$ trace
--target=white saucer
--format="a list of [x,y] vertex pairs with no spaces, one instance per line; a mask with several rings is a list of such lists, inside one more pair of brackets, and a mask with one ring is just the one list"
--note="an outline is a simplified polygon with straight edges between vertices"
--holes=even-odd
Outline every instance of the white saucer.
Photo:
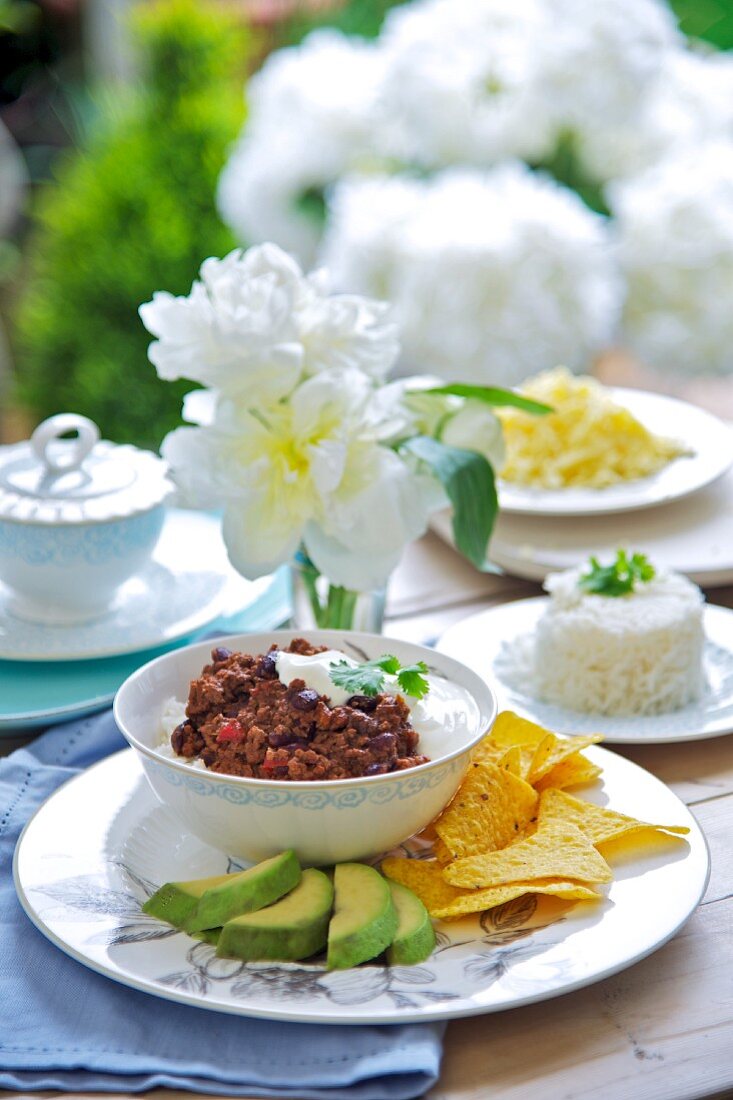
[[255,583],[242,579],[229,564],[221,536],[219,519],[207,513],[170,509],[160,539],[149,565],[120,589],[113,609],[102,617],[85,623],[70,625],[49,625],[26,621],[12,615],[8,610],[9,592],[0,585],[0,659],[15,661],[61,661],[108,657],[161,646],[186,637],[210,623],[229,609],[238,610],[250,602]]
[[[214,949],[141,912],[141,904],[163,882],[225,873],[237,865],[186,832],[178,820],[155,800],[130,749],[83,772],[55,792],[26,826],[15,851],[14,874],[19,898],[30,919],[51,942],[80,963],[117,982],[161,998],[221,1012],[289,1021],[337,1024],[379,1024],[419,1022],[495,1012],[551,998],[608,977],[650,954],[674,935],[700,902],[708,879],[709,859],[703,834],[687,807],[658,779],[618,755],[593,747],[587,753],[603,770],[602,782],[584,789],[582,797],[647,820],[690,827],[688,837],[667,841],[614,866],[614,879],[599,902],[563,904],[526,895],[479,916],[437,923],[437,948],[421,965],[389,967],[378,962],[347,970],[327,971],[321,959],[305,964],[250,963],[216,957]],[[399,854],[428,855],[429,851],[417,841],[407,843]]]
[[646,427],[657,434],[677,440],[692,454],[675,459],[654,475],[601,489],[573,488],[554,490],[526,488],[499,480],[500,508],[507,513],[549,516],[584,516],[617,513],[646,508],[682,498],[713,482],[727,471],[733,462],[733,430],[716,417],[701,408],[667,396],[638,390],[617,388],[609,391],[618,404],[627,408]]
[[508,646],[515,638],[530,635],[549,602],[549,596],[511,602],[470,616],[448,629],[436,645],[437,649],[469,666],[490,683],[497,695],[500,709],[510,709],[554,731],[568,735],[600,733],[606,742],[623,744],[668,743],[709,738],[733,732],[733,610],[706,604],[704,622],[706,637],[705,664],[708,687],[702,699],[676,711],[654,716],[620,717],[576,712],[536,699],[516,680]]

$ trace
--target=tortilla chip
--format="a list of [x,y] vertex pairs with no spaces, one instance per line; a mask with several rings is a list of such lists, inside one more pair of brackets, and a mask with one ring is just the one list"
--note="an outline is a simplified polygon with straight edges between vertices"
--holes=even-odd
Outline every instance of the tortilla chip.
[[453,855],[444,842],[440,837],[437,837],[433,843],[433,852],[436,860],[443,865],[450,863],[453,859]]
[[435,822],[436,832],[453,858],[461,858],[482,852],[493,851],[512,843],[525,828],[536,811],[538,796],[531,786],[513,773],[494,764],[473,761],[453,801]]
[[382,862],[381,869],[387,877],[405,886],[417,895],[426,907],[431,916],[437,919],[449,919],[472,913],[480,912],[506,902],[525,893],[542,893],[570,900],[592,900],[598,897],[597,893],[578,883],[554,880],[519,883],[484,890],[464,890],[451,886],[444,880],[441,867],[436,862],[389,857]]
[[548,789],[541,795],[538,814],[538,830],[554,822],[570,823],[580,829],[592,844],[597,845],[613,840],[623,835],[648,831],[665,832],[675,834],[685,834],[690,831],[687,827],[650,824],[595,804],[577,799],[560,790]]
[[514,775],[524,779],[524,774],[522,760],[522,749],[518,746],[512,746],[504,752],[502,756],[496,761],[497,766],[512,773]]
[[511,711],[503,711],[498,715],[489,737],[494,744],[508,748],[514,745],[537,744],[552,731],[550,731],[524,718]]
[[559,789],[587,784],[595,781],[602,773],[601,767],[592,763],[581,753],[576,751],[565,759],[555,765],[538,780],[533,785],[537,791],[541,792],[549,788]]
[[387,877],[405,886],[418,896],[430,913],[450,907],[463,892],[448,884],[443,877],[443,867],[436,861],[429,861],[391,857],[386,857],[381,864],[381,871]]
[[451,904],[431,911],[431,916],[440,919],[452,919],[493,908],[524,894],[533,893],[553,896],[565,900],[598,900],[603,896],[590,888],[577,882],[553,880],[545,881],[537,880],[533,882],[517,883],[485,889],[456,891],[458,895]]
[[472,758],[472,762],[483,763],[497,763],[504,755],[506,751],[505,747],[496,743],[490,734],[482,739],[473,751]]
[[553,820],[540,827],[529,837],[498,851],[486,852],[460,859],[446,867],[443,872],[446,882],[454,886],[477,889],[536,879],[570,879],[588,883],[602,883],[611,881],[612,873],[607,863],[577,826],[560,821]]
[[559,737],[551,734],[537,746],[529,774],[529,781],[534,785],[556,767],[588,746],[602,740],[602,735],[581,736],[570,738]]
[[548,733],[536,746],[528,769],[527,778],[528,782],[532,783],[541,776],[553,766],[549,761],[552,757],[559,740],[554,734]]

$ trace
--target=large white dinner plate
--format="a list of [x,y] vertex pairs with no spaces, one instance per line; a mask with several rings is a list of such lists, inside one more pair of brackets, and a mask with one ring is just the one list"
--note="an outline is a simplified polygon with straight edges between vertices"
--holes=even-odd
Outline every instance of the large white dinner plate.
[[[531,580],[543,581],[549,572],[577,566],[592,556],[613,556],[619,546],[646,552],[657,567],[683,573],[700,585],[711,587],[733,583],[733,470],[712,484],[693,495],[662,507],[616,515],[603,515],[579,517],[549,517],[499,513],[490,544],[490,560],[511,574]],[[453,543],[450,514],[442,511],[433,517],[430,525],[446,542]]]
[[500,709],[510,709],[559,733],[570,735],[600,733],[606,742],[623,744],[664,743],[703,739],[733,732],[733,610],[708,604],[704,612],[706,689],[701,699],[678,710],[658,715],[638,716],[611,716],[578,712],[539,700],[515,673],[516,664],[511,657],[512,643],[519,637],[532,635],[539,618],[549,604],[549,596],[515,601],[477,613],[455,624],[442,635],[435,648],[473,668],[496,692]]
[[118,982],[169,1000],[229,1013],[302,1022],[350,1024],[424,1021],[492,1012],[546,999],[600,980],[645,957],[673,936],[699,903],[708,881],[709,859],[702,832],[684,804],[656,778],[613,753],[593,748],[588,755],[604,768],[603,783],[584,789],[583,796],[653,822],[690,826],[687,839],[666,839],[644,854],[616,866],[616,878],[601,902],[569,904],[524,897],[478,917],[438,925],[438,949],[422,965],[390,967],[378,964],[328,973],[321,964],[248,964],[216,958],[213,948],[140,913],[141,902],[163,882],[220,874],[232,868],[227,858],[186,833],[178,822],[152,798],[132,750],[126,750],[79,775],[51,796],[26,827],[17,847],[14,870],[17,892],[29,917],[54,944],[80,962]]
[[262,593],[262,585],[240,577],[229,563],[221,534],[221,522],[213,514],[171,508],[167,513],[161,537],[147,566],[120,589],[113,606],[107,614],[86,622],[67,625],[47,625],[17,618],[9,611],[10,594],[0,584],[0,659],[14,661],[61,661],[105,658],[163,646],[190,635],[226,613],[241,609]]
[[499,480],[499,497],[502,510],[509,513],[550,516],[587,516],[641,509],[682,498],[709,484],[726,472],[733,462],[733,430],[714,416],[697,406],[666,396],[633,389],[615,388],[609,391],[616,403],[629,409],[640,422],[653,432],[679,441],[692,454],[674,459],[655,475],[599,489],[574,487],[556,490],[526,488]]

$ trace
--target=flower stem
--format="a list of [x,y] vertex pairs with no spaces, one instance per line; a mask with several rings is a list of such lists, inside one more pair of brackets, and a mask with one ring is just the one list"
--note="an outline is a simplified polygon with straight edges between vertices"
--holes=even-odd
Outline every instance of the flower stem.
[[296,567],[299,571],[315,622],[319,628],[348,629],[352,627],[358,597],[358,593],[342,586],[329,584],[326,593],[322,596],[317,586],[321,574],[302,549],[296,557]]

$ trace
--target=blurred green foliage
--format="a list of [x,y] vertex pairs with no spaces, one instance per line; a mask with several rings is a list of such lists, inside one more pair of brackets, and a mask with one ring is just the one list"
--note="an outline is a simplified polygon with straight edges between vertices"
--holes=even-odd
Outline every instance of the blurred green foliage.
[[204,257],[224,254],[235,244],[214,210],[217,178],[244,116],[241,89],[248,48],[241,27],[217,5],[193,0],[148,0],[134,12],[133,25],[139,78],[105,105],[84,151],[68,155],[57,171],[57,182],[45,185],[38,199],[36,226],[29,243],[29,271],[16,319],[17,396],[38,418],[69,409],[93,417],[106,438],[157,447],[163,435],[180,421],[180,399],[191,383],[160,383],[145,353],[150,339],[137,315],[137,307],[159,289],[186,294]]
[[678,18],[682,31],[688,36],[705,40],[720,49],[733,49],[733,0],[670,0],[670,5]]
[[284,22],[279,37],[281,43],[294,44],[300,42],[305,35],[316,28],[325,26],[334,27],[346,34],[374,38],[379,34],[385,15],[392,8],[406,2],[406,0],[347,0],[342,7],[334,9],[325,9],[321,12],[309,11],[305,5],[301,9],[297,8],[292,16]]

